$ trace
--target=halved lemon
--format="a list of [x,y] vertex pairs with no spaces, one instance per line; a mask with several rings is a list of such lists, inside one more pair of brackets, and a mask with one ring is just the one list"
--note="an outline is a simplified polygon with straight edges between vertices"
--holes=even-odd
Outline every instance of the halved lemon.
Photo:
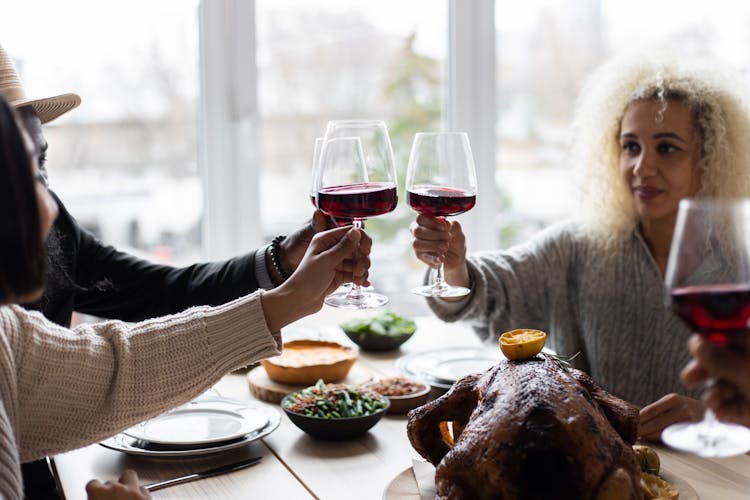
[[511,360],[519,360],[528,359],[539,353],[545,345],[546,337],[546,333],[542,331],[533,329],[516,329],[504,333],[500,336],[499,341],[500,349],[507,358]]

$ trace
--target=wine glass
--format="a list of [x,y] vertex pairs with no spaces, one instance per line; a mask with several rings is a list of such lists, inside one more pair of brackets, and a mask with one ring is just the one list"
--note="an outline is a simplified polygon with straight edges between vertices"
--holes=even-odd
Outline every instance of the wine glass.
[[[371,167],[367,165],[360,136],[328,137],[328,129],[324,140],[318,170],[315,176],[317,188],[317,207],[326,214],[335,218],[350,218],[355,228],[362,228],[362,219],[385,214],[394,210],[397,203],[397,194],[395,170],[393,164],[377,163]],[[387,303],[388,299],[385,295],[362,289],[359,285],[353,284],[347,293],[336,292],[326,297],[325,303],[334,307],[353,309],[361,309],[381,307]]]
[[[437,133],[417,133],[411,149],[406,178],[407,201],[411,208],[421,214],[433,217],[443,218],[463,213],[474,207],[476,201],[477,185],[474,163],[467,134],[459,132],[441,132]],[[469,294],[470,290],[464,287],[450,285],[444,281],[444,266],[441,262],[436,269],[434,280],[432,284],[411,289],[413,293],[430,297],[459,297]]]
[[[322,137],[317,137],[315,141],[312,165],[311,184],[311,202],[317,209],[317,187],[315,175],[318,170],[318,164],[320,160],[320,156],[322,151],[323,139]],[[336,227],[348,226],[352,224],[352,218],[328,216]],[[345,284],[341,286],[348,286]]]
[[[322,149],[323,141],[323,137],[317,137],[315,140],[312,163],[310,196],[313,206],[317,209],[317,191],[316,174],[318,170],[318,166]],[[353,224],[351,218],[336,218],[329,216],[336,227],[340,227]],[[350,283],[343,283],[338,289],[336,293],[345,293],[349,291],[352,284]]]
[[314,148],[312,161],[311,178],[310,195],[311,201],[314,207],[317,208],[317,189],[316,174],[318,170],[318,166],[322,149],[323,141],[323,137],[317,137],[314,144]]
[[[708,340],[731,348],[739,336],[749,334],[750,306],[750,199],[730,199],[697,198],[681,200],[665,276],[667,299],[673,311],[695,331]],[[750,429],[743,426],[718,421],[712,411],[707,408],[702,421],[695,423],[678,423],[663,429],[662,440],[670,446],[706,457],[722,457],[742,454],[750,450]]]

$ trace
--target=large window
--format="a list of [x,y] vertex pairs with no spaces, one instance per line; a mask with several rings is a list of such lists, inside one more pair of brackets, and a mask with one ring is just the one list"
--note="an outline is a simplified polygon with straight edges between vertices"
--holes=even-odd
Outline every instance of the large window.
[[[414,132],[448,127],[469,131],[481,180],[477,207],[462,217],[471,250],[507,246],[525,239],[540,228],[570,215],[576,196],[566,152],[575,102],[583,78],[615,51],[677,47],[686,58],[707,55],[746,71],[750,66],[750,6],[730,0],[708,2],[585,0],[528,0],[520,3],[507,0],[336,0],[176,0],[112,2],[33,0],[13,3],[13,15],[0,17],[1,42],[14,58],[31,97],[76,91],[84,98],[81,107],[45,127],[50,144],[49,167],[52,184],[74,215],[109,243],[179,264],[209,257],[234,255],[301,226],[313,213],[308,197],[314,139],[323,134],[327,120],[343,118],[379,118],[388,124],[402,184]],[[426,312],[424,301],[407,290],[420,282],[425,267],[413,258],[407,227],[415,215],[405,206],[403,192],[397,212],[366,222],[374,241],[372,280],[404,312]]]
[[256,0],[258,104],[260,117],[260,191],[262,228],[266,239],[281,232],[294,230],[312,215],[313,208],[309,200],[311,164],[315,138],[323,135],[328,120],[350,118],[383,119],[389,127],[400,182],[400,203],[396,212],[365,222],[374,243],[371,276],[376,288],[390,296],[392,307],[405,309],[424,308],[424,299],[409,294],[409,285],[418,286],[425,268],[412,257],[408,227],[414,216],[405,203],[403,184],[411,143],[417,131],[438,130],[441,126],[447,32],[447,2],[431,0],[336,1],[301,2],[273,0]]
[[45,97],[73,91],[83,97],[80,107],[43,127],[49,143],[48,164],[50,184],[80,223],[109,243],[156,260],[171,262],[191,262],[201,257],[202,183],[197,164],[197,114],[200,85],[198,75],[198,0],[131,1],[118,3],[71,0],[17,2],[8,7],[13,14],[0,16],[1,43],[15,61],[29,98]]

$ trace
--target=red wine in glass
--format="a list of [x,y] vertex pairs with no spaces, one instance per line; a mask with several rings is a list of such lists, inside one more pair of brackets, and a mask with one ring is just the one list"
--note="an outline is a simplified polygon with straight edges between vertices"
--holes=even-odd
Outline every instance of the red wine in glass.
[[421,214],[436,217],[444,217],[458,215],[463,213],[473,208],[476,202],[476,193],[450,187],[432,186],[421,186],[418,188],[407,190],[407,202],[412,209]]
[[[733,349],[737,339],[744,340],[749,331],[748,322],[750,318],[750,240],[747,236],[750,225],[750,200],[739,198],[723,198],[695,197],[680,200],[665,276],[665,284],[670,296],[670,307],[692,330],[711,342]],[[738,424],[718,421],[712,410],[707,408],[700,422],[677,422],[666,427],[661,434],[662,441],[669,446],[706,457],[725,457],[750,452],[750,428]]]
[[393,211],[397,204],[397,194],[396,185],[389,183],[370,182],[372,183],[363,183],[326,187],[319,190],[317,200],[318,207],[326,214],[335,218],[362,219],[382,215]]
[[[416,134],[411,149],[406,176],[407,204],[423,217],[442,219],[464,213],[473,208],[476,203],[477,186],[475,169],[468,136],[465,132],[421,132]],[[413,293],[428,297],[464,297],[472,291],[464,286],[458,286],[447,283],[444,277],[444,264],[440,261],[435,268],[432,283],[411,289]]]
[[[314,169],[313,181],[317,207],[329,217],[352,220],[353,227],[358,230],[363,227],[363,219],[389,213],[395,209],[397,202],[396,174],[390,142],[385,122],[377,120],[336,120],[328,122],[317,165]],[[337,292],[327,296],[323,303],[333,307],[349,309],[367,309],[381,307],[388,303],[388,297],[372,290],[364,290],[358,283],[352,283],[346,293]]]
[[678,315],[695,331],[711,341],[725,346],[731,343],[731,337],[738,334],[747,334],[750,317],[750,283],[743,284],[715,284],[679,287],[672,290],[671,294],[673,311]]
[[[334,217],[329,215],[329,217],[332,221],[336,227],[341,227],[345,226],[352,225],[354,219],[343,217]],[[316,209],[317,207],[316,195],[310,194],[311,202]]]
[[[748,322],[750,318],[750,283],[729,283],[723,284],[690,285],[673,288],[670,293],[672,310],[688,324],[691,329],[710,341],[730,348],[736,336],[749,334]],[[750,431],[744,426],[719,422],[710,410],[706,410],[703,421],[696,423],[689,422],[672,424],[663,431],[662,440],[671,446],[705,456],[729,456],[744,453],[750,446]]]

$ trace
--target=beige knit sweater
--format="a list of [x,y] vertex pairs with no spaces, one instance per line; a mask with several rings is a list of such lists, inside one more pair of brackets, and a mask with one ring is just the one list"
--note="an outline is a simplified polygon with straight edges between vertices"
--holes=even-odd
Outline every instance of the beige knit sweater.
[[279,337],[268,330],[261,305],[260,291],[219,307],[196,307],[179,314],[132,324],[115,321],[81,326],[72,331],[49,322],[42,315],[14,306],[0,306],[0,498],[22,498],[20,463],[84,446],[96,442],[198,396],[228,372],[261,359],[279,354]]

